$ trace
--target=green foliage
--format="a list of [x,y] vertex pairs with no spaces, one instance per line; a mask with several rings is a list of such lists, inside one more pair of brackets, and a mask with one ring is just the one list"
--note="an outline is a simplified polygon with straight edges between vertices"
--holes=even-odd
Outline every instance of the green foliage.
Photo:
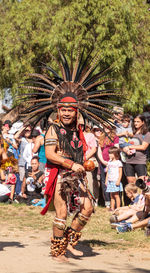
[[125,0],[117,0],[113,1],[109,0],[44,0],[22,0],[21,2],[8,0],[0,2],[0,32],[2,36],[0,43],[0,71],[1,75],[0,82],[0,88],[11,87],[15,94],[17,85],[22,80],[24,75],[29,72],[40,72],[39,61],[49,62],[56,68],[51,55],[57,56],[58,47],[62,48],[66,52],[74,58],[77,52],[78,45],[86,47],[84,51],[93,50],[93,57],[96,53],[100,54],[102,68],[107,66],[113,64],[111,76],[117,79],[115,86],[120,88],[122,92],[128,100],[124,105],[127,111],[134,113],[142,111],[143,107],[150,95],[148,92],[148,88],[150,81],[148,73],[150,70],[149,57],[150,53],[149,46],[150,42],[149,33],[150,18],[146,1],[136,0],[129,1]]

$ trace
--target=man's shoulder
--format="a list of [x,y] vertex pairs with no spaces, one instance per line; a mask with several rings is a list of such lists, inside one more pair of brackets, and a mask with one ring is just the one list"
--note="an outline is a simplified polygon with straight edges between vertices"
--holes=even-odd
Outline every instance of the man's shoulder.
[[51,123],[49,126],[49,127],[45,135],[45,139],[48,138],[57,138],[58,130],[60,129],[60,125],[55,123]]

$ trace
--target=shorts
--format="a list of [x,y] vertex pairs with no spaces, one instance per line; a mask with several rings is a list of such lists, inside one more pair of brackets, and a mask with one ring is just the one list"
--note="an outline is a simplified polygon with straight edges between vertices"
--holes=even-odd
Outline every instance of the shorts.
[[145,164],[130,164],[126,163],[125,166],[125,175],[128,177],[135,177],[135,175],[136,173],[138,177],[142,176],[146,176],[147,174],[147,169]]
[[115,192],[122,192],[123,191],[123,187],[121,181],[119,186],[116,186],[116,182],[114,181],[108,181],[107,186],[106,192],[112,193]]

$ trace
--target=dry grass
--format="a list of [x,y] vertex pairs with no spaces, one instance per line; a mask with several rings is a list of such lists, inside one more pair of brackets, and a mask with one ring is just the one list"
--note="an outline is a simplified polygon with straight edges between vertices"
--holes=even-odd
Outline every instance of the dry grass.
[[[105,247],[107,249],[117,249],[124,250],[130,247],[133,248],[150,249],[150,238],[145,237],[143,230],[137,230],[133,232],[129,232],[122,234],[117,234],[116,231],[111,229],[109,223],[109,212],[104,208],[98,207],[95,212],[92,216],[90,221],[85,227],[82,233],[82,237],[83,243],[89,244],[92,247],[101,248]],[[3,231],[7,229],[12,231],[15,230],[20,230],[24,232],[28,230],[51,230],[52,226],[52,221],[54,217],[55,213],[54,211],[50,211],[44,216],[40,215],[41,208],[37,207],[29,207],[25,205],[20,205],[15,204],[11,205],[6,205],[0,204],[1,231]],[[68,219],[68,225],[72,221],[70,216]]]

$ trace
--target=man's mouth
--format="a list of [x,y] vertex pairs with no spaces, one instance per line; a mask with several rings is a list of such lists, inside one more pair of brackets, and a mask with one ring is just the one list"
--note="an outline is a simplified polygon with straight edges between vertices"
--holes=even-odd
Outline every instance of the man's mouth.
[[63,117],[64,122],[65,121],[69,121],[70,119],[70,117]]

